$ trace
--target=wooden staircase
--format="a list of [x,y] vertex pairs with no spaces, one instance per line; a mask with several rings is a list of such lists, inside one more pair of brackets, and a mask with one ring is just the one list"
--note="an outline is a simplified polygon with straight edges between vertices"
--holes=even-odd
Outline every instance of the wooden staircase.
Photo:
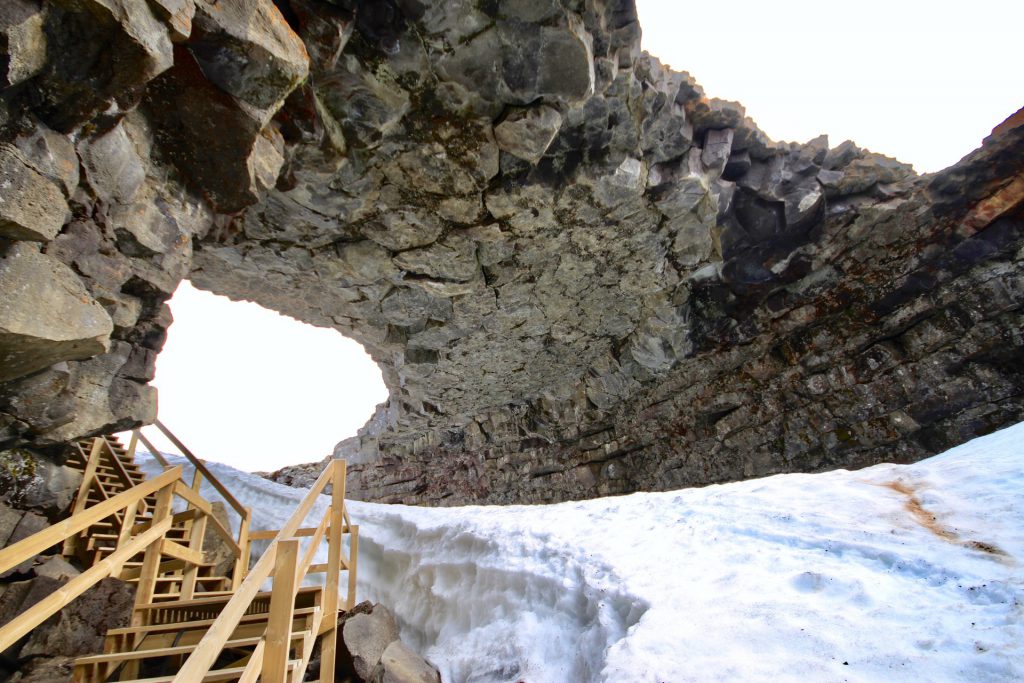
[[[127,448],[113,435],[78,441],[74,444],[66,464],[83,473],[83,480],[72,510],[73,514],[98,504],[145,482],[145,477],[134,459],[135,449],[142,434],[136,430]],[[117,513],[93,525],[65,543],[64,555],[76,557],[83,566],[90,567],[112,554],[127,536],[151,523],[158,502],[156,494],[149,494],[140,501],[134,515]],[[200,594],[230,594],[234,578],[215,574],[216,565],[205,562],[195,562],[194,576],[188,576],[184,560],[173,560],[162,564],[157,576],[154,600],[169,600],[193,597]],[[203,548],[206,519],[191,508],[173,515],[171,526],[164,538],[186,548]],[[137,584],[143,561],[141,554],[125,563],[121,578]],[[192,489],[197,493],[203,479],[201,471],[195,468]],[[242,508],[239,512],[243,522],[251,518],[251,511]],[[170,467],[156,449],[151,447],[166,467]],[[240,537],[235,545],[246,545]]]
[[[344,505],[345,461],[332,461],[280,531],[248,531],[251,514],[163,425],[157,423],[195,467],[191,486],[182,481],[182,467],[171,467],[142,433],[136,432],[127,448],[110,436],[78,442],[68,464],[83,471],[83,481],[70,518],[0,551],[0,573],[59,543],[65,554],[78,560],[86,571],[0,629],[0,652],[103,578],[112,576],[136,583],[136,598],[130,626],[107,632],[103,652],[76,660],[73,681],[131,681],[138,683],[220,681],[302,682],[316,642],[321,642],[320,680],[334,681],[335,632],[339,613],[354,606],[359,527],[351,524]],[[235,569],[231,577],[213,575],[202,549],[207,529],[214,529],[234,549]],[[241,516],[237,541],[212,514],[212,505],[198,494],[201,482],[209,482]],[[134,461],[134,448],[140,439],[166,468],[160,476],[148,481]],[[314,527],[301,527],[317,499],[331,485],[331,506]],[[249,542],[270,539],[269,547],[249,570]],[[321,585],[300,587],[307,576],[324,574]],[[314,563],[316,552],[326,542],[327,563]],[[347,572],[347,595],[340,596],[341,572]],[[262,589],[272,580],[271,591]]]

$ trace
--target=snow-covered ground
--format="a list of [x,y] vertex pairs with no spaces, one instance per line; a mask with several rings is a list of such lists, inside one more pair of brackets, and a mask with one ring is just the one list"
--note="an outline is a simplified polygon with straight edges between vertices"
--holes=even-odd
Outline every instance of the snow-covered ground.
[[[445,682],[524,681],[531,683],[599,681],[1024,681],[1024,427],[1022,423],[911,466],[881,465],[860,471],[786,475],[723,485],[544,506],[478,507],[431,509],[351,502],[350,515],[361,527],[359,598],[384,601],[398,613],[404,637],[440,667]],[[211,462],[214,472],[254,510],[258,528],[277,528],[303,493]]]

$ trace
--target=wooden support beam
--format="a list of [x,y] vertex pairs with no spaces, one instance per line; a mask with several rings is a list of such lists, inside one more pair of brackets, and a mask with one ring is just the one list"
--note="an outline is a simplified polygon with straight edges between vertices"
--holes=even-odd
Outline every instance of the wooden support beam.
[[0,550],[0,574],[5,572],[32,557],[125,508],[130,504],[168,485],[180,476],[181,468],[172,468],[158,477],[143,483],[110,499],[83,510],[74,516],[56,523],[36,534]]
[[[86,465],[83,473],[83,477],[71,511],[72,516],[84,510],[87,505],[88,494],[96,475],[96,470],[98,465],[103,444],[99,439],[93,439],[89,455],[85,459]],[[79,545],[77,536],[72,536],[65,541],[62,555],[73,556]]]
[[326,515],[317,528],[317,532],[313,536],[298,569],[298,573],[300,580],[304,577],[323,539],[330,518]]
[[143,442],[149,452],[165,470],[170,468],[171,466],[156,447],[150,442],[140,430],[137,429],[133,431],[133,437],[136,437]]
[[177,559],[180,559],[192,564],[202,564],[204,560],[204,556],[200,550],[195,550],[165,538],[162,543],[160,550],[161,554]]
[[251,524],[252,513],[250,508],[246,508],[246,515],[242,517],[239,530],[238,543],[240,549],[240,553],[235,563],[232,579],[232,590],[240,586],[249,568],[251,549],[250,522]]
[[344,501],[347,470],[345,460],[332,460],[332,501],[330,509],[331,528],[328,546],[328,560],[326,570],[324,609],[325,607],[325,621],[329,626],[329,631],[325,633],[321,643],[321,680],[334,681],[336,652],[336,639],[334,631],[336,627],[339,604],[339,577],[341,562],[344,516]]
[[[192,525],[190,532],[189,545],[189,550],[198,554],[201,559],[205,559],[203,552],[203,546],[208,516],[202,515]],[[194,595],[200,562],[189,564],[184,571],[180,594],[181,599],[191,599]]]
[[[135,604],[136,608],[133,613],[132,624],[137,625],[143,623],[146,615],[137,609],[139,605],[152,602],[155,591],[156,579],[161,562],[162,547],[167,541],[163,538],[161,543],[150,545],[146,550],[136,589]],[[180,481],[180,477],[173,486],[169,486],[160,490],[154,510],[152,523],[154,527],[161,525],[166,521],[168,528],[171,522],[172,505],[174,488]]]
[[345,610],[350,610],[355,606],[357,573],[357,564],[359,540],[359,525],[351,525],[350,548],[348,562],[348,592]]
[[[193,683],[201,679],[214,663],[222,648],[222,644],[231,634],[257,594],[263,581],[269,576],[275,562],[277,549],[276,544],[272,544],[263,554],[248,575],[235,590],[234,594],[223,608],[207,633],[207,637],[184,663],[174,678],[174,683]],[[203,602],[199,599],[191,602]]]
[[146,548],[155,544],[171,525],[168,519],[155,525],[145,533],[135,538],[106,558],[98,562],[81,574],[73,578],[48,595],[0,629],[0,652],[5,651],[22,637],[101,580],[112,575],[114,569],[129,558]]
[[[120,547],[127,543],[132,534],[131,533],[137,511],[141,501],[137,500],[128,505],[125,512],[124,517],[118,537],[117,543],[117,547]],[[115,575],[120,574],[122,568],[119,564],[114,571]]]
[[265,683],[287,683],[287,667],[291,645],[291,633],[295,596],[298,581],[297,570],[298,556],[300,549],[299,541],[294,539],[285,539],[275,542],[278,547],[274,571],[274,583],[270,606],[266,639],[266,644],[261,681]]
[[[258,530],[250,532],[250,540],[271,540],[275,538],[280,534],[280,530]],[[296,530],[290,537],[299,538],[314,536],[318,531],[319,527],[304,527]]]
[[202,461],[198,458],[159,420],[155,420],[154,424],[181,452],[190,462],[208,481],[239,515],[244,515],[246,509],[230,492],[208,469]]
[[256,683],[263,669],[263,661],[266,642],[264,637],[256,646],[237,683]]

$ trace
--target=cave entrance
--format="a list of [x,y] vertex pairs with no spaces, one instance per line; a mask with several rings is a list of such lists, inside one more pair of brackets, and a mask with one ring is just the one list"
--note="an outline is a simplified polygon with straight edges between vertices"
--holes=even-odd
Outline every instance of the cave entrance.
[[318,461],[332,452],[335,443],[354,435],[387,396],[380,370],[360,344],[331,329],[314,327],[249,302],[238,302],[198,289],[184,279],[169,303],[174,317],[165,346],[158,357],[153,385],[159,389],[159,418],[184,439],[197,456],[231,465],[245,471],[273,471],[286,465]]

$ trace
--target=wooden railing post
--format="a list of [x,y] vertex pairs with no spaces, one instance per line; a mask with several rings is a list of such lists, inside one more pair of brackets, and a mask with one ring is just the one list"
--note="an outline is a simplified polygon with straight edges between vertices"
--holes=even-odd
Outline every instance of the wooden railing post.
[[[188,547],[202,554],[207,522],[207,515],[198,510],[199,515],[198,519],[191,523]],[[187,563],[183,575],[180,594],[180,600],[188,600],[193,598],[197,581],[199,567],[195,564]]]
[[297,588],[297,565],[300,546],[298,539],[291,538],[279,540],[273,578],[273,586],[266,635],[266,646],[261,680],[265,683],[286,683],[289,654],[291,647],[291,641],[294,605]]
[[[161,560],[161,543],[149,545],[145,554],[136,590],[135,605],[152,603],[155,592],[155,588]],[[170,483],[159,491],[152,519],[152,524],[156,524],[171,516],[173,499],[174,485]],[[134,611],[132,621],[132,626],[142,626],[145,618],[145,613],[138,611]]]
[[350,537],[350,545],[348,563],[348,589],[346,610],[350,610],[355,606],[358,558],[359,534],[359,525],[349,525]]
[[333,468],[332,477],[332,501],[330,509],[331,518],[328,540],[328,556],[324,604],[324,615],[320,630],[322,636],[321,645],[321,658],[320,681],[333,681],[335,670],[336,644],[339,601],[339,585],[342,560],[341,556],[344,526],[344,504],[346,473],[346,461],[333,460],[330,464]]
[[241,518],[238,539],[238,546],[240,550],[239,556],[236,560],[232,578],[232,590],[235,590],[242,582],[248,572],[251,555],[250,527],[252,514],[251,508],[245,508]]

